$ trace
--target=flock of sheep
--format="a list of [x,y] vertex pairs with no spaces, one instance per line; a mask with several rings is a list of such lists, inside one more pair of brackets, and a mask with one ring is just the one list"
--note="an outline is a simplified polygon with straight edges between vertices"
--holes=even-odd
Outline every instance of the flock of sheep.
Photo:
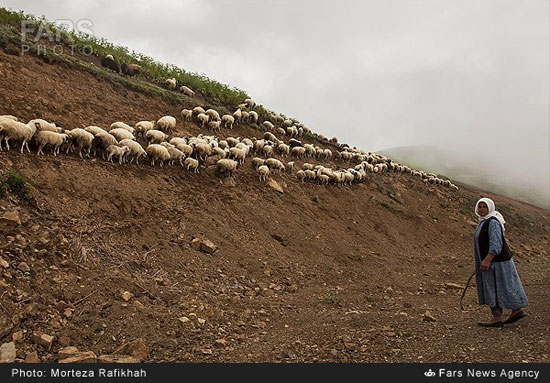
[[[108,129],[95,126],[66,130],[42,119],[34,119],[26,123],[20,122],[16,116],[4,115],[0,118],[0,151],[4,146],[10,150],[10,142],[21,144],[21,153],[29,150],[29,142],[35,141],[38,155],[43,155],[46,148],[50,149],[54,156],[63,150],[66,154],[77,151],[80,158],[100,155],[108,161],[118,160],[119,164],[136,162],[139,166],[139,158],[148,157],[152,166],[178,163],[189,171],[198,173],[201,165],[216,165],[221,174],[229,176],[250,157],[252,165],[257,172],[260,181],[267,181],[271,175],[284,172],[293,173],[301,182],[311,182],[325,185],[329,184],[348,185],[366,180],[368,173],[400,172],[420,177],[427,183],[459,189],[448,180],[442,180],[434,174],[417,171],[401,165],[379,154],[348,148],[333,152],[329,149],[301,142],[297,139],[310,130],[296,121],[273,118],[273,122],[266,120],[261,124],[266,130],[261,139],[233,137],[222,139],[214,135],[202,135],[187,137],[172,136],[177,122],[174,116],[164,116],[155,121],[139,121],[133,127],[121,121],[113,122]],[[184,120],[193,121],[203,127],[207,126],[214,131],[220,131],[223,127],[231,130],[234,122],[247,122],[258,125],[258,115],[253,109],[245,112],[256,104],[248,98],[233,114],[220,116],[214,109],[204,110],[200,105],[190,110],[184,109],[181,113]],[[333,169],[327,166],[304,163],[301,169],[296,166],[295,159],[314,158],[320,161],[339,160],[356,166],[340,169]],[[291,137],[286,143],[273,133]]]

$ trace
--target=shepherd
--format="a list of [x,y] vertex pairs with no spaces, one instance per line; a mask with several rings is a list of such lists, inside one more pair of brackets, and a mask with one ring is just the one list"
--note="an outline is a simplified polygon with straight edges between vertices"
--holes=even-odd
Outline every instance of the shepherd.
[[[487,322],[478,322],[478,326],[489,327],[501,327],[505,324],[513,323],[527,315],[523,310],[527,305],[528,301],[509,249],[504,236],[504,218],[495,208],[494,202],[488,198],[482,198],[476,203],[475,212],[479,219],[479,223],[476,229],[474,237],[475,270],[478,300],[479,305],[489,305],[493,317]],[[506,320],[502,321],[503,309],[512,309],[510,315]]]

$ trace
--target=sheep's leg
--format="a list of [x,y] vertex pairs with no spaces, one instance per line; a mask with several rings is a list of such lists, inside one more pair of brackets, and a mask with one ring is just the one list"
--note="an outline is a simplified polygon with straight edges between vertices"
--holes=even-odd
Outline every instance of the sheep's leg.
[[31,153],[28,142],[27,140],[25,143],[26,148],[29,153]]
[[21,154],[25,153],[23,152],[26,140],[23,140],[22,144],[21,145]]

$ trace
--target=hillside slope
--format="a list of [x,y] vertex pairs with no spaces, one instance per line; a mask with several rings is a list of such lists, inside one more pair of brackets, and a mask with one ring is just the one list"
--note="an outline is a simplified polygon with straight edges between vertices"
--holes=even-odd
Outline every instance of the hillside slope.
[[[273,177],[285,187],[283,195],[259,182],[248,161],[235,174],[236,186],[226,186],[206,169],[195,175],[178,166],[154,168],[144,164],[118,166],[99,159],[81,159],[75,156],[43,156],[6,149],[0,153],[0,173],[19,172],[32,183],[30,203],[10,195],[0,201],[0,216],[16,211],[22,223],[0,218],[0,256],[6,262],[0,278],[0,344],[8,341],[21,330],[23,338],[15,343],[20,360],[35,351],[41,361],[56,361],[59,348],[69,345],[100,355],[112,353],[125,342],[141,339],[151,351],[142,359],[154,362],[168,361],[249,362],[345,361],[354,362],[399,361],[447,362],[462,361],[550,361],[549,328],[550,300],[548,296],[550,221],[548,212],[498,195],[430,186],[411,176],[400,174],[369,175],[368,182],[347,187],[303,184],[288,174]],[[132,123],[169,114],[177,116],[179,134],[199,134],[197,125],[181,121],[179,110],[201,104],[142,93],[67,65],[49,64],[31,55],[15,56],[0,52],[0,112],[13,114],[25,120],[42,117],[68,129],[93,124],[104,126],[118,120]],[[492,197],[507,220],[507,235],[531,304],[528,318],[502,329],[482,329],[474,324],[487,317],[487,310],[476,308],[474,287],[467,292],[467,313],[459,311],[460,291],[445,283],[464,284],[472,270],[473,205],[481,195]],[[190,242],[195,237],[208,238],[220,249],[213,256],[191,249]],[[263,132],[243,123],[223,136],[259,137]],[[31,334],[39,330],[56,338],[50,351],[34,343]],[[122,294],[127,291],[133,295],[126,302]],[[428,310],[436,321],[426,320]]]

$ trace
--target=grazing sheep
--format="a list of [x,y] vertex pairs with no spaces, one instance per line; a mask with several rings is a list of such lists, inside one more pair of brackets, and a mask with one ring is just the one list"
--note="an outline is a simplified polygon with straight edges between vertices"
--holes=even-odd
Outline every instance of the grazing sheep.
[[306,153],[306,149],[304,147],[300,146],[296,146],[291,148],[291,155],[294,157],[298,158],[302,158],[304,157]]
[[130,139],[135,140],[135,136],[127,130],[122,128],[116,128],[109,131],[109,133],[113,136],[119,141],[123,139]]
[[232,116],[234,117],[235,121],[240,122],[241,122],[242,118],[242,112],[240,108],[233,112]]
[[45,146],[50,145],[52,146],[52,151],[55,157],[59,153],[59,149],[62,144],[66,142],[68,138],[67,134],[48,131],[38,131],[36,135],[38,144],[37,155],[44,154],[42,150]]
[[280,127],[276,129],[276,132],[280,135],[284,136],[286,133],[285,129],[284,129]]
[[191,121],[192,119],[193,112],[192,110],[184,109],[181,112],[182,117],[184,120],[185,121]]
[[215,131],[220,131],[221,133],[221,121],[210,121],[208,124],[210,130]]
[[69,136],[71,143],[67,150],[67,154],[70,148],[71,150],[76,147],[79,151],[80,158],[82,158],[82,150],[84,149],[85,154],[89,157],[93,141],[95,137],[92,133],[80,128],[75,128],[75,129],[64,131]]
[[45,120],[41,119],[34,119],[29,121],[30,124],[35,124],[37,130],[45,130],[59,133],[63,133],[63,129],[59,127],[57,127],[55,123],[51,123]]
[[162,117],[157,121],[156,126],[157,130],[160,130],[166,133],[170,133],[175,129],[176,125],[176,121],[175,117],[168,115]]
[[106,149],[107,155],[107,161],[112,162],[112,157],[114,156],[118,157],[119,161],[119,165],[123,163],[125,154],[129,152],[131,150],[126,146],[124,146],[120,147],[116,145],[111,145]]
[[226,142],[227,141],[229,146],[232,147],[236,146],[240,141],[239,139],[233,137],[230,137],[226,138]]
[[149,130],[153,130],[155,127],[155,121],[138,121],[140,122],[136,123],[135,128],[136,134],[142,137],[145,137],[145,135]]
[[92,147],[94,157],[97,153],[99,148],[102,153],[102,158],[105,159],[105,151],[109,145],[117,145],[118,141],[115,137],[108,132],[98,132],[95,136]]
[[253,157],[251,161],[253,167],[257,169],[260,166],[264,165],[265,161],[266,160],[258,157]]
[[285,169],[286,171],[291,172],[293,169],[294,171],[295,163],[294,161],[290,161],[286,163]]
[[230,154],[230,157],[238,161],[240,163],[238,164],[243,164],[245,160],[247,152],[241,148],[235,147],[233,147],[229,149]]
[[149,144],[151,145],[147,146],[146,151],[147,155],[151,158],[151,166],[155,166],[155,160],[159,161],[161,168],[163,165],[164,161],[169,161],[171,157],[170,153],[169,152],[166,148],[161,145],[157,144]]
[[172,137],[174,138],[170,139],[169,143],[175,146],[177,146],[179,144],[187,144],[187,140],[185,138],[179,137]]
[[290,148],[288,145],[284,144],[279,144],[276,148],[277,153],[278,153],[284,157],[288,154],[290,153]]
[[235,120],[234,116],[226,114],[222,116],[222,122],[224,123],[224,127],[227,128],[232,129],[234,124]]
[[205,162],[207,158],[212,152],[212,146],[206,143],[203,143],[199,142],[194,145],[194,150],[197,160],[201,160],[201,161]]
[[259,178],[260,182],[267,182],[267,180],[270,174],[270,170],[268,166],[264,165],[262,165],[257,168],[258,175],[259,173]]
[[265,165],[266,165],[272,170],[274,170],[278,172],[281,172],[285,170],[285,166],[284,165],[280,160],[273,158],[268,158],[267,160],[266,158]]
[[303,170],[299,170],[296,172],[296,176],[300,181],[304,182],[305,178],[306,178],[305,171]]
[[293,124],[292,120],[288,119],[287,119],[282,122],[283,127],[286,128],[292,126]]
[[261,124],[268,130],[272,130],[274,129],[274,125],[269,121],[265,121]]
[[246,106],[250,108],[255,106],[256,104],[254,100],[249,98],[248,98],[244,100],[244,102],[246,105]]
[[143,148],[138,142],[128,139],[124,139],[119,142],[119,144],[125,146],[129,148],[128,154],[125,156],[127,157],[131,156],[130,161],[130,163],[133,163],[134,159],[136,160],[136,164],[139,165],[139,157],[143,156],[147,156],[146,152]]
[[116,129],[118,128],[126,130],[131,133],[133,134],[135,133],[135,129],[127,124],[123,122],[118,121],[113,123],[110,126],[110,130]]
[[176,79],[174,78],[170,78],[165,80],[164,84],[168,86],[168,88],[173,89],[175,89],[177,84]]
[[245,121],[244,122],[248,121],[249,117],[249,112],[245,111],[242,111],[241,114],[241,121]]
[[190,97],[194,97],[195,96],[195,92],[190,88],[186,86],[181,86],[180,89],[181,92],[186,95]]
[[229,159],[223,158],[225,159],[221,159],[216,162],[218,171],[227,177],[231,177],[233,173],[236,169],[238,164],[237,162],[231,159]]
[[121,73],[121,70],[119,64],[114,60],[113,56],[109,54],[110,55],[105,56],[101,61],[101,65],[104,67],[109,69],[117,73]]
[[271,157],[273,153],[273,146],[269,145],[264,145],[264,148],[263,146],[262,151],[265,157]]
[[200,113],[204,113],[205,115],[205,111],[202,107],[198,106],[196,108],[195,106],[192,110],[194,114],[199,115]]
[[168,136],[163,132],[162,131],[153,129],[153,130],[148,130],[145,136],[149,144],[159,144],[164,141]]
[[86,131],[93,134],[95,136],[100,133],[107,133],[107,131],[100,127],[91,125],[83,129]]
[[214,147],[213,150],[213,154],[219,158],[217,159],[223,159],[227,157],[228,153],[223,149],[219,147]]
[[177,149],[178,149],[184,153],[185,157],[187,157],[191,156],[193,152],[193,148],[192,146],[188,144],[176,143],[175,145]]
[[207,124],[210,118],[207,114],[203,113],[199,113],[201,114],[198,114],[197,119],[200,123],[201,128],[204,128],[204,125]]
[[296,126],[291,126],[286,129],[286,134],[291,137],[299,136],[298,135],[298,128],[297,130]]
[[221,120],[220,117],[219,113],[215,110],[213,109],[209,109],[205,111],[205,115],[206,113],[210,118],[210,120],[216,121]]
[[9,150],[9,140],[11,139],[17,142],[21,141],[21,152],[22,154],[25,147],[26,147],[29,153],[30,151],[28,144],[28,141],[31,140],[40,125],[39,123],[32,123],[30,122],[26,124],[7,118],[3,118],[5,119],[0,119],[0,151],[2,147],[1,143],[3,139],[4,141],[8,150]]
[[194,173],[199,173],[199,161],[193,158],[189,158],[191,157],[185,159],[184,163],[186,166],[186,168],[188,171],[193,170]]
[[0,119],[10,119],[14,121],[18,121],[20,120],[16,117],[12,115],[0,115]]
[[129,63],[131,64],[123,63],[122,63],[120,68],[121,68],[122,75],[123,74],[131,77],[140,73],[141,69],[141,67],[137,64]]
[[257,112],[253,111],[250,111],[249,114],[249,121],[254,124],[257,124],[258,122],[259,117]]
[[168,143],[164,142],[160,144],[162,145],[167,149],[170,154],[170,159],[168,164],[172,166],[175,160],[179,160],[180,165],[183,166],[183,161],[185,157],[185,156],[184,152],[176,148],[175,146]]

